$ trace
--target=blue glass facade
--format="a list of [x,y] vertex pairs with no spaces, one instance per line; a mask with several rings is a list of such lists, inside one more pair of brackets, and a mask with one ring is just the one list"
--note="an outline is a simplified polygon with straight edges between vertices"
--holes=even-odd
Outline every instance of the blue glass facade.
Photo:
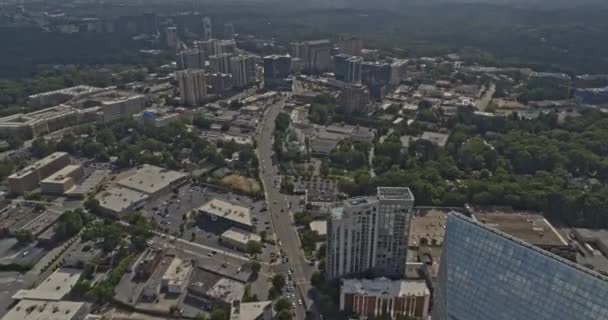
[[462,215],[452,212],[448,218],[446,234],[439,275],[439,284],[436,290],[432,316],[433,320],[588,320],[608,319],[608,279],[593,272],[507,235],[473,221]]

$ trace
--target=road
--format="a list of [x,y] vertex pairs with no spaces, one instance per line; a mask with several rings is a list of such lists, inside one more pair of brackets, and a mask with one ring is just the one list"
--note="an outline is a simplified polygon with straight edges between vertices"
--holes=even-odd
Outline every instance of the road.
[[296,319],[304,319],[306,314],[306,306],[310,306],[312,301],[309,296],[309,291],[311,290],[310,279],[314,269],[304,257],[304,253],[301,249],[298,234],[293,221],[293,214],[289,209],[288,200],[274,186],[273,180],[278,176],[278,170],[273,164],[273,135],[276,118],[284,106],[286,98],[268,107],[256,134],[257,150],[260,167],[259,171],[264,188],[269,211],[271,215],[272,223],[277,239],[281,243],[281,247],[289,261],[278,266],[274,270],[286,275],[291,268],[293,272],[292,277],[298,292],[294,300],[303,299],[304,305],[296,304]]

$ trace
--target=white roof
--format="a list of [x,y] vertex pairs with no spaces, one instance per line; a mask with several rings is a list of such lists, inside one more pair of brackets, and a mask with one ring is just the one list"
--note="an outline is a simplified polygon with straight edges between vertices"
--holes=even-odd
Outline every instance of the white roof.
[[313,231],[315,231],[319,234],[317,235],[323,236],[327,234],[327,221],[322,221],[316,220],[311,222],[310,223],[310,229]]
[[165,188],[174,182],[181,179],[185,178],[187,174],[162,168],[150,165],[144,165],[137,170],[134,174],[119,181],[117,184],[127,188],[148,194],[153,194]]
[[260,301],[262,302],[239,303],[237,306],[233,305],[231,309],[231,315],[230,320],[254,320],[261,316],[267,308],[271,308],[272,301]]
[[259,242],[261,241],[261,237],[256,234],[234,227],[232,227],[226,231],[222,234],[222,238],[226,238],[239,243],[246,244],[250,241],[255,241]]
[[3,316],[1,320],[72,320],[86,304],[82,302],[60,301],[46,301],[26,300],[22,300]]
[[108,190],[102,192],[98,194],[97,198],[99,202],[102,207],[117,213],[127,210],[130,206],[140,201],[147,199],[148,195],[137,191],[121,187],[115,187]]
[[353,294],[371,296],[389,296],[393,297],[416,296],[420,296],[431,295],[425,281],[421,280],[392,280],[385,278],[377,278],[375,279],[347,279],[343,280],[341,288],[341,293]]
[[252,222],[250,210],[248,207],[246,207],[228,202],[217,198],[213,198],[198,209],[208,214],[209,214],[224,218],[238,223],[243,225],[252,226]]
[[167,281],[171,285],[183,286],[186,283],[191,272],[193,268],[192,262],[175,257],[171,262],[168,268],[162,277],[162,281]]
[[82,272],[80,270],[70,269],[59,269],[49,276],[34,289],[26,290],[19,290],[12,298],[16,300],[26,299],[37,300],[58,301],[68,294],[79,279]]
[[243,283],[233,280],[226,278],[221,278],[215,285],[206,292],[207,295],[216,299],[231,303],[236,300],[240,300],[244,292],[245,286]]

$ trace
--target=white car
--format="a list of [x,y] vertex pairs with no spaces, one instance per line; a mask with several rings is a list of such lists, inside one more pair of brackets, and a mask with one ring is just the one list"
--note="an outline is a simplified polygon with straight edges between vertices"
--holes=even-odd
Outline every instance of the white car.
[[303,303],[301,299],[298,299],[298,304],[300,305],[304,304]]

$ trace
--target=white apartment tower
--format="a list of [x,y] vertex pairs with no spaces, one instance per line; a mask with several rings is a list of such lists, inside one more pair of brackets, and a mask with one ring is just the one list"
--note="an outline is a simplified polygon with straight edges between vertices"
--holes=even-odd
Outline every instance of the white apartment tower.
[[256,81],[256,77],[257,57],[250,55],[240,55],[231,57],[230,62],[231,73],[233,77],[234,85],[235,87],[240,88],[248,86]]
[[190,106],[195,106],[203,102],[207,94],[206,87],[206,79],[204,70],[194,69],[189,69],[176,72],[176,77],[179,84],[181,102]]
[[397,187],[378,187],[377,197],[361,197],[345,200],[342,207],[335,208],[331,210],[328,222],[327,253],[327,262],[326,269],[329,278],[338,278],[349,275],[354,275],[371,271],[377,275],[397,278],[403,275],[406,261],[408,232],[414,204],[414,198],[409,188]]

